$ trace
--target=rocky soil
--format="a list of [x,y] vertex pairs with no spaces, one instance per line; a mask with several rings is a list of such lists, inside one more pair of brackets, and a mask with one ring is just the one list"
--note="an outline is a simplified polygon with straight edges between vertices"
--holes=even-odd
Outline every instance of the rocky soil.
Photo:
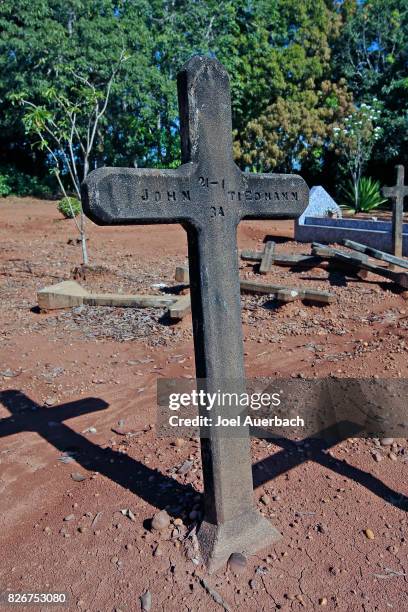
[[[195,533],[202,511],[202,480],[199,441],[157,437],[156,431],[156,379],[195,376],[190,316],[172,325],[162,309],[133,309],[81,307],[44,314],[37,311],[36,290],[72,277],[81,260],[73,223],[60,218],[54,203],[8,197],[0,202],[0,520],[0,591],[68,592],[68,610],[111,611],[219,611],[304,610],[379,611],[408,609],[407,472],[408,445],[406,437],[380,440],[352,438],[330,443],[252,440],[255,492],[257,508],[283,533],[280,543],[208,576],[197,555]],[[275,266],[270,274],[261,278],[249,262],[241,262],[241,274],[244,278],[332,291],[336,301],[324,308],[297,302],[279,306],[267,296],[241,296],[247,376],[321,377],[408,378],[408,304],[405,293],[388,281],[372,275],[365,281],[317,268],[298,272]],[[157,293],[178,291],[174,268],[185,263],[187,250],[184,231],[177,226],[99,228],[88,222],[91,267],[79,281],[89,289],[100,291]],[[239,248],[261,248],[265,235],[274,236],[282,253],[310,253],[310,245],[294,243],[291,222],[244,222],[239,229]]]

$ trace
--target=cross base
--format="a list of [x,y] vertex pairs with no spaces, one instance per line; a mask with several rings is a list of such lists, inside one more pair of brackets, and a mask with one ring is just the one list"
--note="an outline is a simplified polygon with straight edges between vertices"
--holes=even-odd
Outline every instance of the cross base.
[[217,525],[203,520],[197,535],[203,560],[210,574],[226,564],[231,554],[235,552],[250,554],[254,553],[280,540],[282,536],[276,528],[271,525],[269,521],[254,509],[252,509],[231,520]]

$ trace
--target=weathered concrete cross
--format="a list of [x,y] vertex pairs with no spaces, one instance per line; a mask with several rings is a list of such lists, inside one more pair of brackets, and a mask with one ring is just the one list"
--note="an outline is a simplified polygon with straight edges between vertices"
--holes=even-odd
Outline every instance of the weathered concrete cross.
[[[233,163],[230,95],[228,74],[218,61],[197,55],[189,60],[178,75],[178,86],[183,166],[175,170],[103,168],[91,172],[83,186],[83,209],[91,219],[100,225],[130,224],[181,223],[187,231],[188,241],[193,327],[197,378],[204,379],[207,392],[216,392],[235,381],[234,392],[245,392],[237,238],[237,225],[243,219],[286,219],[299,217],[308,203],[308,189],[304,181],[296,175],[253,174],[243,172]],[[205,517],[198,534],[203,556],[210,571],[222,565],[233,551],[255,551],[276,540],[280,534],[254,509],[249,439],[247,429],[243,438],[223,436],[218,428],[210,428],[209,437],[201,440],[205,496]],[[242,411],[240,407],[228,409],[218,406],[213,409],[211,417],[217,418],[217,413],[230,418]]]
[[392,187],[383,187],[382,192],[383,196],[389,198],[394,199],[392,219],[392,236],[394,256],[402,257],[403,251],[403,207],[404,199],[408,194],[408,186],[404,185],[404,165],[396,165],[397,175],[397,184]]

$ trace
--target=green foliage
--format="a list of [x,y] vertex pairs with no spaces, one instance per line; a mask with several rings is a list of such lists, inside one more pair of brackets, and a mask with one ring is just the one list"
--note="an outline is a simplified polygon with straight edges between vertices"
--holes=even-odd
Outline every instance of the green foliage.
[[49,198],[52,194],[50,187],[44,182],[42,182],[37,178],[18,171],[15,171],[11,184],[13,185],[12,190],[13,194],[21,197],[30,196],[30,195],[41,198]]
[[[166,166],[179,157],[178,114],[175,77],[182,64],[194,53],[205,53],[217,56],[226,66],[231,75],[233,120],[239,145],[246,125],[257,118],[280,97],[285,100],[298,97],[309,80],[316,81],[316,89],[327,76],[330,62],[330,42],[338,31],[340,19],[323,0],[260,0],[256,2],[245,0],[182,0],[176,3],[166,0],[118,0],[77,0],[67,3],[60,0],[40,0],[32,4],[25,0],[20,5],[17,17],[10,2],[0,4],[0,26],[4,31],[0,44],[0,98],[3,102],[4,120],[2,134],[11,131],[25,150],[29,149],[22,127],[23,108],[15,105],[18,98],[33,101],[39,111],[25,119],[25,128],[35,137],[33,128],[42,127],[54,117],[55,98],[77,103],[79,114],[94,103],[89,87],[79,86],[76,77],[87,78],[99,91],[123,48],[127,52],[127,60],[120,77],[115,84],[107,112],[98,130],[96,146],[90,166],[105,164]],[[42,166],[48,162],[43,147],[34,154]],[[59,113],[58,126],[65,122]]]
[[82,210],[81,203],[77,198],[73,197],[63,197],[59,202],[57,207],[59,212],[66,218],[73,218],[79,215]]
[[0,196],[14,195],[22,197],[31,196],[42,198],[46,198],[52,196],[52,191],[47,181],[38,179],[38,177],[32,176],[18,170],[11,166],[4,166],[0,168]]
[[313,83],[308,82],[309,88],[288,99],[279,97],[261,116],[248,124],[241,137],[241,141],[235,143],[235,156],[245,166],[255,170],[269,172],[275,169],[280,171],[289,172],[302,166],[305,161],[317,165],[321,163],[327,150],[335,123],[342,120],[351,107],[351,97],[346,90],[344,82],[336,85],[324,80],[319,89],[315,88]]
[[348,0],[338,5],[343,22],[340,34],[333,49],[333,69],[335,74],[346,79],[357,103],[365,102],[370,103],[375,96],[383,106],[379,126],[382,130],[382,139],[374,145],[371,158],[382,166],[387,162],[392,167],[395,162],[408,164],[408,98],[407,69],[408,15],[406,0]]
[[11,188],[8,181],[8,176],[4,174],[0,174],[0,197],[5,197],[11,194]]
[[[408,17],[405,0],[346,0],[339,2],[324,0],[85,0],[19,0],[17,8],[8,0],[0,3],[0,164],[13,163],[26,174],[45,176],[51,164],[49,152],[44,141],[39,148],[37,130],[56,121],[65,141],[70,129],[68,113],[75,113],[81,138],[86,130],[86,117],[97,102],[113,66],[123,50],[127,56],[119,77],[113,85],[108,107],[98,126],[89,163],[91,168],[103,165],[168,167],[179,162],[179,126],[175,77],[182,64],[194,53],[211,54],[224,63],[231,76],[233,122],[236,159],[240,165],[256,168],[294,169],[324,175],[326,182],[334,187],[338,180],[331,144],[333,126],[342,127],[352,96],[357,109],[377,96],[382,109],[378,124],[382,139],[375,140],[364,163],[368,172],[377,162],[377,168],[386,173],[396,162],[408,164],[408,81],[406,72]],[[20,99],[31,100],[37,111],[27,115]],[[65,182],[69,173],[65,163],[60,175]],[[77,144],[73,154],[78,160],[80,148]]]
[[241,166],[266,171],[274,169],[284,171],[301,168],[306,159],[317,165],[323,161],[332,122],[349,108],[345,83],[333,83],[330,79],[330,44],[337,37],[340,22],[338,16],[330,10],[324,0],[304,0],[280,0],[272,4],[268,2],[254,3],[258,8],[254,16],[254,22],[247,23],[247,29],[254,30],[253,43],[257,46],[243,48],[240,54],[242,64],[236,78],[240,79],[240,72],[248,71],[249,78],[242,92],[244,98],[251,100],[253,89],[256,93],[256,103],[242,106],[245,117],[242,128],[238,122],[234,151],[236,159]]
[[374,180],[369,177],[361,177],[358,182],[356,192],[353,181],[350,181],[348,185],[344,190],[345,201],[344,204],[347,208],[354,210],[354,212],[369,212],[372,210],[377,208],[387,201],[386,199],[381,196],[380,185],[379,181]]

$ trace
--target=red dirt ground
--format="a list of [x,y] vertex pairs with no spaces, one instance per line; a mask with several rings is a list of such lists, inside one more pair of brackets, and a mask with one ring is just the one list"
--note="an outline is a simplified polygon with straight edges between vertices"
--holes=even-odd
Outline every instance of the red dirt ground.
[[[407,439],[395,440],[393,446],[376,447],[374,440],[346,439],[331,448],[309,452],[300,445],[280,445],[258,440],[252,442],[253,463],[257,464],[254,497],[260,511],[278,527],[284,536],[278,544],[249,558],[245,570],[237,576],[226,568],[211,576],[185,556],[182,525],[158,534],[149,530],[148,521],[158,509],[167,508],[173,520],[179,518],[191,526],[190,512],[199,510],[201,486],[199,443],[190,439],[180,446],[155,436],[156,384],[158,377],[192,377],[194,370],[190,317],[175,325],[167,325],[160,310],[130,310],[88,307],[42,314],[36,310],[36,290],[68,278],[81,256],[72,221],[60,219],[54,203],[9,198],[1,202],[0,252],[1,340],[0,365],[0,591],[68,592],[68,610],[139,611],[141,594],[151,591],[151,611],[217,611],[223,608],[202,585],[202,576],[218,594],[226,609],[241,611],[282,610],[401,611],[408,608],[407,516],[400,502],[407,494]],[[334,303],[323,308],[295,302],[276,308],[263,296],[242,297],[247,376],[281,375],[408,378],[407,348],[408,302],[392,284],[372,275],[364,282],[317,268],[299,273],[277,267],[263,280],[330,290],[337,296]],[[181,226],[99,228],[89,223],[89,250],[93,268],[82,284],[101,291],[160,293],[159,282],[174,286],[174,267],[186,261],[186,238]],[[265,235],[277,236],[281,252],[310,252],[310,245],[295,244],[290,222],[246,222],[239,227],[240,248],[261,248]],[[259,279],[251,265],[241,262],[241,276]],[[189,457],[194,467],[184,476],[175,471]],[[135,521],[121,514],[120,509],[131,509]],[[79,483],[71,477],[78,472],[87,478]],[[365,529],[372,529],[374,540],[365,536]],[[382,461],[374,461],[373,451],[380,453]],[[112,431],[134,432],[138,435],[121,435]]]

